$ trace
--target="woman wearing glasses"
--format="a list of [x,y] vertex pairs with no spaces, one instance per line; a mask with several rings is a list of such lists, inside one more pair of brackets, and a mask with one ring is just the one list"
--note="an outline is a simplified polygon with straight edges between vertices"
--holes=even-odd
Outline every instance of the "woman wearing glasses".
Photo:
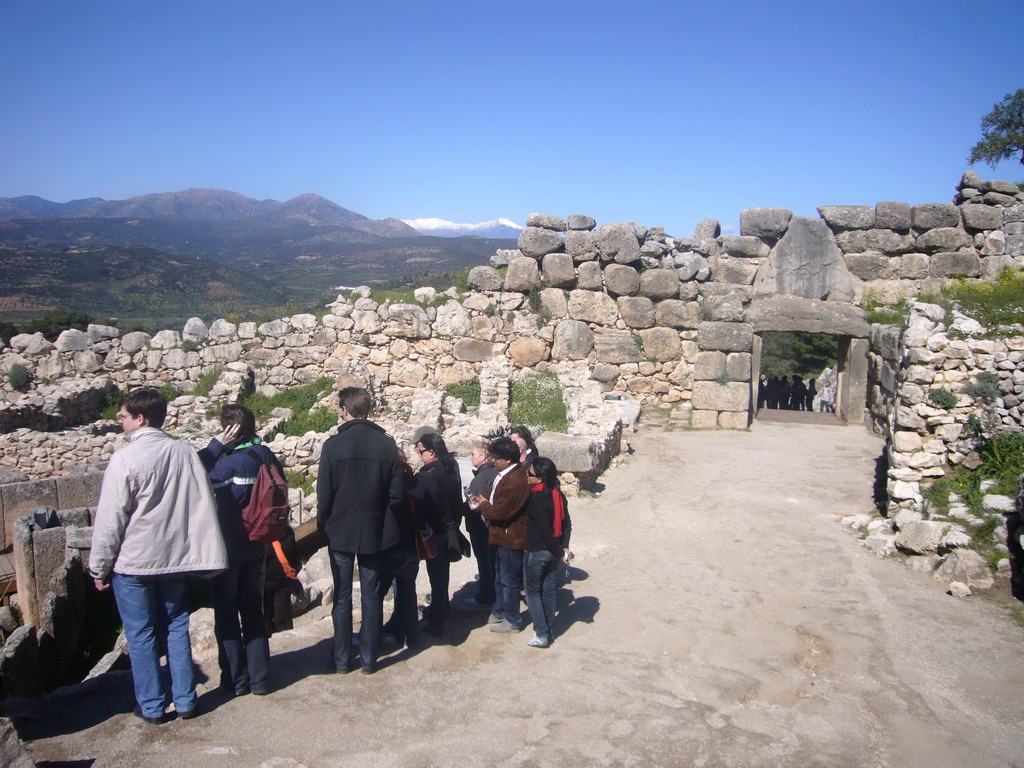
[[436,556],[425,561],[431,588],[431,599],[424,631],[438,637],[443,635],[445,619],[449,609],[449,564],[448,549],[453,541],[458,547],[458,527],[461,519],[462,503],[461,481],[457,461],[447,448],[443,439],[438,434],[428,433],[421,436],[414,446],[424,464],[416,475],[417,481],[412,493],[418,516],[426,520],[432,529],[440,535],[441,546]]
[[527,479],[532,493],[527,508],[527,525],[524,567],[525,594],[528,611],[535,631],[528,643],[530,647],[547,648],[552,640],[551,628],[555,613],[558,563],[562,561],[568,563],[572,556],[569,546],[571,524],[565,497],[560,490],[556,467],[550,459],[538,456],[529,467]]

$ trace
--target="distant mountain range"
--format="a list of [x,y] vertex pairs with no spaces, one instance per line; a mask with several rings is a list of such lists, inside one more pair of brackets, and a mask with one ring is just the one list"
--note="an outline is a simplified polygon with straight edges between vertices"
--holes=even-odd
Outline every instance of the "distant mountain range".
[[518,238],[524,228],[505,218],[498,219],[474,224],[457,223],[436,218],[422,218],[418,219],[404,219],[403,222],[416,230],[421,234],[439,237],[455,237],[470,236],[500,238]]
[[[469,236],[420,231],[396,218],[370,219],[312,193],[283,202],[253,199],[228,190],[188,189],[181,192],[145,195],[115,202],[93,197],[59,204],[34,196],[0,198],[0,320],[6,312],[29,313],[56,307],[124,315],[135,310],[139,300],[122,309],[119,304],[129,298],[122,292],[97,289],[97,281],[125,279],[135,297],[169,317],[180,298],[180,309],[206,304],[211,313],[221,311],[220,296],[240,310],[247,305],[276,307],[289,298],[308,308],[333,297],[329,286],[392,282],[429,272],[454,271],[485,263],[497,248],[515,248],[517,233],[494,238],[482,224]],[[160,280],[143,280],[147,261],[161,274]],[[46,263],[53,267],[44,287],[32,276],[46,273]],[[223,285],[237,286],[241,295],[224,291]]]

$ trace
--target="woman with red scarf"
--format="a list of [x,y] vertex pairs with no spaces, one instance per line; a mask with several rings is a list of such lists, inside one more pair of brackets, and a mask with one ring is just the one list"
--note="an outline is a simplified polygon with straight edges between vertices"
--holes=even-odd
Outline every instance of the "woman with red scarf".
[[557,568],[559,561],[569,562],[573,554],[568,549],[571,530],[571,521],[568,513],[566,500],[559,487],[556,467],[550,459],[538,456],[528,469],[528,479],[532,491],[527,510],[528,523],[525,546],[524,575],[526,602],[535,631],[527,645],[544,649],[550,645],[552,638],[551,628],[555,613],[557,582]]

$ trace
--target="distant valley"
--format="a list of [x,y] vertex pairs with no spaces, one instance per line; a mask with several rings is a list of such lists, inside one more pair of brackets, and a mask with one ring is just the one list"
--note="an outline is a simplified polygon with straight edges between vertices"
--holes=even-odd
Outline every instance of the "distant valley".
[[456,272],[487,261],[497,248],[515,248],[516,225],[506,221],[511,237],[425,235],[398,219],[372,220],[316,195],[304,195],[285,202],[254,200],[230,191],[189,189],[182,192],[141,196],[120,202],[93,198],[57,204],[37,197],[0,198],[0,319],[19,322],[56,308],[156,322],[196,314],[212,319],[233,312],[246,314],[285,306],[310,310],[332,300],[334,285],[398,285],[426,272]]

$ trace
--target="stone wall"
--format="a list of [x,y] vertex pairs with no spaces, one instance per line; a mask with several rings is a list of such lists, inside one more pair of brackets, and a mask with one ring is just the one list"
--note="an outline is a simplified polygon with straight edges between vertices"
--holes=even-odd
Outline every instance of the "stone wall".
[[[976,441],[965,427],[972,418],[988,434],[1024,431],[1024,328],[1005,329],[999,338],[987,338],[986,328],[954,310],[951,317],[938,305],[913,302],[910,307],[906,327],[873,325],[871,357],[874,380],[869,406],[876,429],[887,437],[889,513],[894,514],[900,509],[920,510],[923,506],[922,488],[945,473],[949,466],[964,463],[970,466],[977,464]],[[968,394],[979,373],[997,374],[1004,396],[989,405]],[[956,405],[947,409],[932,401],[929,392],[943,388],[955,397]]]
[[[323,316],[300,314],[262,324],[190,319],[181,330],[122,334],[114,327],[91,325],[86,332],[67,330],[52,345],[38,334],[16,336],[0,354],[0,375],[17,362],[27,367],[37,383],[28,393],[16,393],[0,378],[1,465],[32,475],[76,471],[82,463],[106,457],[117,439],[85,424],[58,437],[39,430],[49,401],[59,414],[68,409],[43,394],[46,386],[71,379],[122,388],[171,382],[187,392],[212,368],[222,372],[210,398],[178,398],[168,426],[199,445],[217,426],[203,416],[207,407],[252,387],[280,389],[328,376],[340,383],[365,383],[383,407],[382,418],[397,437],[406,439],[422,422],[440,426],[457,446],[504,421],[509,379],[531,371],[554,371],[562,379],[571,416],[571,435],[607,442],[620,410],[604,401],[605,394],[647,408],[664,408],[678,424],[699,428],[745,428],[749,423],[755,335],[768,330],[818,331],[842,336],[845,349],[860,351],[869,332],[861,306],[867,299],[890,304],[956,275],[985,276],[1024,261],[1024,197],[1014,185],[966,173],[953,202],[917,205],[883,202],[873,206],[821,206],[818,219],[795,216],[780,207],[742,210],[739,235],[723,235],[718,221],[702,220],[691,237],[672,237],[661,228],[618,223],[600,225],[588,216],[531,215],[515,249],[469,271],[470,292],[418,290],[416,303],[378,304],[366,289],[338,297]],[[484,392],[481,408],[470,414],[441,396],[443,386],[479,376]],[[288,438],[273,446],[303,470],[315,467],[321,437]],[[39,415],[35,425],[11,432],[12,425],[28,420],[34,408]],[[856,408],[865,400],[856,390],[845,399]],[[82,411],[66,424],[88,418]]]

